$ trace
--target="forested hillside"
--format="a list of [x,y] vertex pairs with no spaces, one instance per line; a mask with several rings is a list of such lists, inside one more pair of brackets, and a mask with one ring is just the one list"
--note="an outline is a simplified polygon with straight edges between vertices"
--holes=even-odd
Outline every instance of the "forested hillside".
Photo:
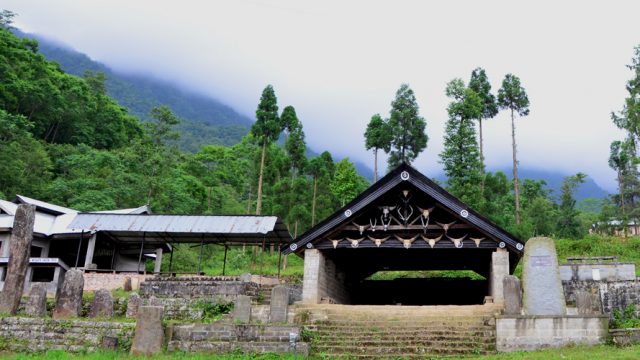
[[178,144],[183,151],[197,152],[202,144],[231,145],[238,143],[248,131],[252,121],[229,107],[213,99],[182,90],[169,83],[154,79],[148,76],[122,74],[113,71],[108,67],[91,59],[86,55],[38,35],[34,34],[26,34],[18,30],[12,31],[21,38],[35,38],[39,43],[38,49],[47,59],[58,63],[65,72],[81,77],[87,72],[104,74],[105,78],[106,92],[121,105],[127,108],[131,114],[142,120],[148,120],[152,108],[162,105],[168,105],[175,114],[183,120],[177,127],[181,134]]

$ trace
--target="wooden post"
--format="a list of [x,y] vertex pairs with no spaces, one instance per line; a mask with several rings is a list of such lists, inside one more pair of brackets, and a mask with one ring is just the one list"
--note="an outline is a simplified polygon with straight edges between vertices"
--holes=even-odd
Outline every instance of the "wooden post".
[[146,232],[143,232],[143,234],[139,256],[137,268],[137,271],[139,274],[140,270],[140,266],[142,258],[144,245],[146,236]]
[[201,239],[199,257],[198,259],[197,274],[200,275],[201,263],[203,248],[204,237],[204,233],[203,232]]
[[224,246],[225,248],[223,264],[222,275],[225,276],[226,265],[227,253],[228,248],[226,244]]
[[79,259],[81,248],[83,237],[84,231],[81,231],[81,235],[80,237],[78,246],[76,259],[75,264],[75,268],[77,268],[78,267]]

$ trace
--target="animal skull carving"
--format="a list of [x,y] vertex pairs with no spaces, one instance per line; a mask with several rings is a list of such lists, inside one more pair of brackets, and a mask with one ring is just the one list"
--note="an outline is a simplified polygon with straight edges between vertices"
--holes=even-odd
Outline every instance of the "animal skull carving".
[[409,249],[414,241],[416,240],[419,235],[417,235],[412,238],[406,239],[405,239],[398,236],[395,237],[402,242],[404,247],[407,249]]
[[479,247],[481,241],[485,239],[485,237],[480,238],[476,238],[470,237],[471,241],[472,239],[476,245],[476,247]]
[[341,240],[331,240],[332,244],[334,249],[336,249],[338,244]]
[[441,223],[437,222],[435,223],[438,224],[444,231],[445,235],[446,235],[450,227],[455,224],[456,221],[453,221],[453,222],[446,224]]
[[374,244],[378,247],[384,242],[391,237],[389,236],[388,236],[384,238],[379,239],[369,236],[368,237],[369,239],[374,242]]
[[363,234],[366,228],[366,226],[364,225],[360,225],[358,224],[354,221],[352,221],[352,224],[357,227],[360,234],[361,235]]
[[356,239],[346,238],[346,240],[350,241],[351,245],[353,248],[357,248],[362,240],[364,240],[364,238]]
[[442,239],[443,235],[440,235],[439,237],[431,239],[423,235],[422,236],[423,240],[425,240],[429,245],[432,249],[434,247],[436,243]]
[[373,232],[377,231],[376,230],[377,222],[377,218],[374,218],[372,222],[372,219],[370,219],[370,230]]
[[431,213],[435,207],[432,207],[427,209],[423,209],[419,207],[417,207],[419,210],[421,214],[420,218],[423,228],[425,235],[428,228]]
[[453,242],[456,248],[460,248],[462,244],[462,241],[467,237],[466,233],[463,237],[459,238],[453,238],[447,235],[447,238]]

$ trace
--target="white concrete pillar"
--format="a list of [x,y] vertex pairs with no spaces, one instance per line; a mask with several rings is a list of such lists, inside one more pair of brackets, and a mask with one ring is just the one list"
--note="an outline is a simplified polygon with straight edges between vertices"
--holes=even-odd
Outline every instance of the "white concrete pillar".
[[[9,257],[10,239],[10,233],[6,233],[4,234],[0,234],[0,257]],[[6,267],[0,267],[0,281],[2,281],[6,271]]]
[[163,253],[163,249],[161,248],[157,248],[156,251],[156,255],[154,269],[154,273],[159,273],[161,270],[162,259]]
[[85,270],[89,268],[89,265],[93,263],[93,258],[95,247],[97,235],[95,232],[90,238],[87,247],[87,252],[86,252],[84,268]]
[[321,295],[320,292],[320,278],[324,270],[325,260],[323,255],[318,249],[305,249],[303,285],[302,294],[302,302],[309,304],[316,304],[320,302]]
[[493,298],[494,303],[500,304],[504,304],[503,283],[503,278],[509,274],[509,252],[505,249],[496,249],[496,251],[492,253],[490,275],[490,294]]

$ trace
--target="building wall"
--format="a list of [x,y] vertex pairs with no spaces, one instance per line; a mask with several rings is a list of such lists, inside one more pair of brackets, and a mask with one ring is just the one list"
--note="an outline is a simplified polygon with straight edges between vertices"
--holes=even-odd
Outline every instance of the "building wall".
[[101,289],[113,290],[124,288],[125,280],[127,278],[131,278],[132,282],[132,287],[134,290],[139,288],[141,283],[146,279],[153,276],[152,274],[124,273],[102,273],[84,272],[84,291],[93,291]]
[[306,249],[305,254],[303,289],[303,293],[302,298],[304,303],[318,303],[324,298],[329,298],[338,303],[347,304],[351,301],[348,290],[348,279],[346,273],[340,270],[332,260],[328,258],[320,251],[316,249]]
[[521,316],[509,317],[503,316],[496,318],[496,346],[498,351],[503,352],[536,350],[551,347],[560,347],[577,344],[584,345],[604,344],[608,334],[608,318],[604,316]]

